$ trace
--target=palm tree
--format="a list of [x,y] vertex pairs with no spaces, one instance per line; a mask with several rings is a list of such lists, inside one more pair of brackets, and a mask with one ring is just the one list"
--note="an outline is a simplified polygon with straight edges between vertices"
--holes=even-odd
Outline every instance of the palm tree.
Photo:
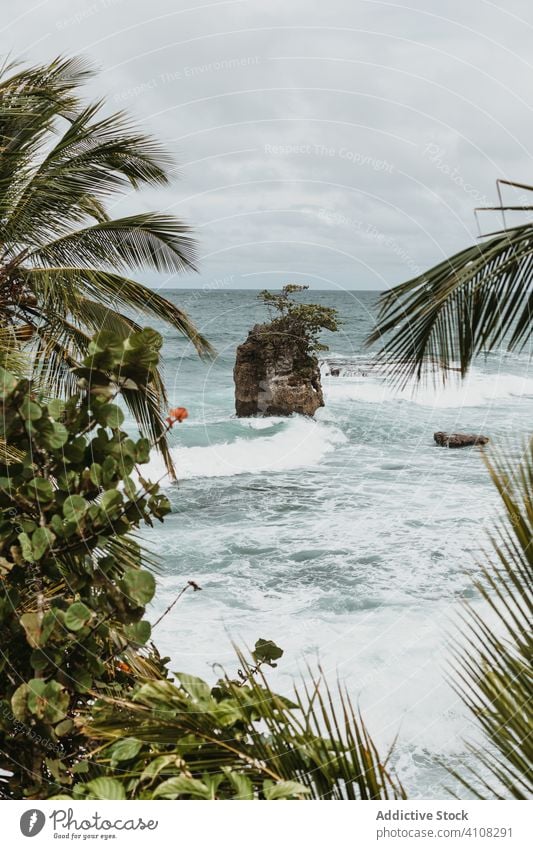
[[[427,364],[437,365],[444,380],[450,370],[466,374],[474,357],[482,351],[491,351],[503,344],[510,352],[520,350],[526,345],[533,328],[533,292],[530,285],[533,275],[533,222],[495,232],[485,241],[465,249],[438,264],[425,273],[393,288],[380,297],[377,325],[368,338],[368,344],[382,342],[378,357],[389,365],[393,374],[404,383],[412,377],[422,378]],[[530,206],[512,207],[501,204],[495,210],[530,210]],[[510,183],[523,189],[533,188],[522,184]]]
[[[159,272],[172,273],[195,268],[194,244],[188,227],[172,215],[150,212],[113,219],[106,210],[108,202],[127,189],[168,184],[171,159],[156,141],[138,131],[123,113],[104,115],[102,100],[88,105],[81,101],[79,91],[91,72],[82,60],[59,58],[47,65],[20,69],[8,63],[0,71],[0,358],[12,368],[17,356],[24,355],[25,369],[46,396],[68,395],[75,389],[71,368],[85,356],[91,336],[101,329],[110,330],[122,340],[140,327],[132,316],[139,313],[163,320],[192,342],[201,355],[210,355],[211,348],[181,309],[131,277],[131,268],[152,268]],[[167,403],[160,373],[155,371],[150,385],[140,392],[130,388],[124,398],[144,432],[157,442],[171,472],[172,464],[165,439],[162,411]]]

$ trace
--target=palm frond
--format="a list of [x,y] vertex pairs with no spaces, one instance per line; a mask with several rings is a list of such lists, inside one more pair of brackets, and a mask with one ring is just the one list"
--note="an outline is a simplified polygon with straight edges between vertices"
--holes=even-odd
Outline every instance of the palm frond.
[[526,799],[533,795],[533,712],[532,708],[533,676],[533,639],[531,628],[533,617],[533,439],[529,444],[517,469],[501,454],[486,460],[491,477],[502,499],[504,512],[491,536],[492,555],[481,569],[476,585],[490,612],[493,622],[468,605],[462,618],[466,647],[456,644],[454,652],[457,668],[457,691],[482,728],[487,741],[486,749],[470,748],[477,764],[466,771],[455,770],[454,775],[473,792],[483,797],[476,785],[483,785],[492,797]]
[[[321,674],[295,690],[293,701],[275,693],[261,672],[257,681],[252,674],[244,687],[226,679],[213,689],[199,679],[178,672],[178,681],[150,680],[142,684],[131,700],[102,699],[84,730],[93,740],[109,744],[99,751],[102,763],[109,764],[109,750],[120,737],[131,737],[142,742],[144,748],[136,762],[115,774],[126,780],[136,798],[173,798],[194,795],[194,790],[223,782],[226,795],[233,796],[230,784],[248,788],[246,798],[259,798],[269,784],[278,785],[280,794],[292,787],[291,794],[299,798],[330,799],[404,799],[404,791],[383,762],[362,720],[340,687],[337,695],[338,707]],[[156,759],[164,762],[164,768],[155,773],[149,765]],[[181,781],[184,777],[197,781],[196,785]],[[250,671],[244,658],[239,656],[245,670]]]
[[[32,359],[31,375],[35,386],[43,395],[50,397],[68,397],[77,391],[77,380],[73,371],[87,353],[91,335],[77,325],[97,331],[110,330],[120,339],[124,339],[140,329],[134,321],[111,310],[100,303],[77,297],[76,322],[70,321],[57,314],[52,323],[39,321],[38,314],[32,326],[33,335],[27,347]],[[159,371],[154,369],[151,382],[145,386],[123,389],[122,396],[127,407],[137,423],[141,432],[148,437],[162,455],[171,479],[176,479],[176,474],[170,449],[166,436],[167,427],[162,411],[167,409],[167,398],[163,380]]]
[[69,397],[77,392],[77,381],[73,371],[87,351],[90,337],[67,320],[57,315],[53,322],[43,323],[37,314],[32,324],[33,336],[26,345],[26,349],[31,359],[31,368],[29,372],[36,390],[44,397]]
[[19,194],[7,220],[4,224],[5,238],[19,243],[24,239],[42,244],[55,236],[64,235],[86,218],[90,203],[101,203],[117,192],[129,186],[137,188],[144,184],[160,185],[168,183],[168,168],[173,160],[154,140],[135,129],[122,113],[116,113],[103,119],[95,120],[103,104],[98,102],[88,106],[75,116],[52,148],[27,176],[26,184],[20,188]]
[[483,243],[468,248],[437,265],[424,274],[398,286],[381,296],[377,325],[368,338],[367,344],[381,343],[379,358],[390,366],[393,375],[403,382],[413,377],[421,378],[425,375],[427,365],[438,366],[444,380],[458,362],[461,375],[465,375],[475,355],[504,345],[508,350],[521,350],[528,342],[533,326],[533,293],[531,289],[533,270],[533,224],[527,224],[497,234]]
[[16,203],[21,189],[33,171],[35,158],[44,147],[58,117],[72,119],[79,107],[78,87],[93,74],[86,62],[79,58],[59,57],[48,64],[19,69],[12,63],[7,63],[0,78],[0,219],[5,221]]
[[67,57],[59,55],[45,65],[25,66],[20,61],[5,61],[0,70],[0,96],[6,94],[13,96],[36,96],[41,95],[43,99],[52,99],[76,92],[95,73],[87,61],[80,57]]
[[26,329],[16,328],[8,324],[0,328],[0,367],[18,376],[23,376],[27,371],[28,365],[28,361],[21,349],[20,343],[26,334]]
[[[167,323],[192,342],[201,356],[211,357],[214,353],[211,345],[198,331],[193,323],[185,312],[157,292],[132,279],[110,271],[65,265],[61,266],[41,268],[26,268],[20,271],[21,277],[39,300],[54,304],[54,310],[75,315],[79,312],[79,318],[84,321],[83,305],[92,302],[100,302],[110,314],[110,320],[120,314],[116,312],[117,307],[134,311],[136,315],[151,315]],[[119,317],[126,320],[125,315]],[[79,295],[84,296],[81,301]]]
[[194,244],[189,227],[173,217],[158,213],[144,213],[124,218],[98,222],[92,226],[75,231],[31,251],[27,256],[27,261],[41,267],[49,265],[62,265],[87,267],[102,265],[121,270],[137,267],[150,267],[158,271],[168,273],[194,269]]

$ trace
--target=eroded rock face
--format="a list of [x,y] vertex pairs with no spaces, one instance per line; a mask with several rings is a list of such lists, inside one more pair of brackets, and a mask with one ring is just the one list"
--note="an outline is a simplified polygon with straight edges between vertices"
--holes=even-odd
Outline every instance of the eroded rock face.
[[478,445],[484,445],[488,443],[489,439],[487,436],[471,434],[437,432],[433,434],[436,444],[443,447],[456,448]]
[[234,372],[236,412],[238,417],[300,414],[312,417],[317,409],[324,405],[318,360],[303,351],[298,341],[286,335],[274,334],[268,329],[268,325],[255,325],[245,342],[238,347]]

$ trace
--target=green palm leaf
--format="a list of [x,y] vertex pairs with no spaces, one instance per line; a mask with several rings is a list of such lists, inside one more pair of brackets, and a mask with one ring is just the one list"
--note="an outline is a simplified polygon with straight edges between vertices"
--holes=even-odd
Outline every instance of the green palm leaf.
[[38,151],[44,140],[51,131],[57,116],[71,118],[79,107],[78,89],[91,75],[91,71],[82,59],[58,57],[48,65],[19,69],[17,63],[5,63],[0,70],[0,138],[2,142],[2,154],[0,158],[0,218],[4,221],[17,198],[21,187],[31,172],[32,156]]
[[194,249],[189,228],[171,216],[155,213],[145,213],[125,218],[98,222],[92,226],[75,231],[31,251],[26,256],[26,262],[40,266],[51,264],[76,265],[83,268],[100,264],[119,269],[126,269],[134,267],[150,267],[166,273],[194,269]]
[[486,461],[493,481],[502,499],[504,512],[491,536],[492,555],[480,571],[476,586],[491,612],[491,621],[467,605],[463,619],[466,647],[455,646],[458,692],[479,723],[487,739],[487,746],[483,749],[469,747],[479,765],[454,773],[464,785],[481,798],[485,797],[480,785],[491,797],[525,799],[533,797],[533,716],[532,703],[533,681],[533,638],[531,630],[533,609],[533,440],[516,470],[502,454]]
[[404,382],[413,377],[423,377],[427,365],[438,366],[444,379],[457,363],[461,374],[465,375],[475,355],[505,345],[508,350],[521,350],[530,338],[533,325],[533,295],[530,285],[533,273],[533,224],[528,224],[496,234],[486,241],[462,251],[437,265],[424,274],[395,287],[380,298],[380,309],[377,325],[367,340],[368,344],[381,343],[379,358],[390,365],[393,375]]

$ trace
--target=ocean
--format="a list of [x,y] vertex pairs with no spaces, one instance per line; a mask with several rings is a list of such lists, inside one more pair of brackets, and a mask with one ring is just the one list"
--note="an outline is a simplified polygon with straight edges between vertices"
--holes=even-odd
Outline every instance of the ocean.
[[[445,787],[466,795],[445,770],[463,759],[467,741],[478,741],[478,730],[452,688],[453,671],[449,644],[464,600],[481,607],[471,586],[499,501],[477,449],[449,450],[434,446],[434,430],[481,432],[517,455],[532,427],[533,385],[530,352],[513,355],[497,352],[479,358],[462,385],[410,387],[398,392],[383,375],[367,369],[372,355],[363,344],[374,321],[377,292],[308,292],[305,298],[336,307],[343,323],[340,332],[323,336],[330,349],[323,357],[340,365],[340,376],[328,376],[330,365],[322,366],[326,406],[311,420],[300,417],[237,419],[234,413],[232,373],[236,348],[254,324],[267,316],[254,291],[171,290],[164,293],[190,315],[218,351],[214,362],[200,362],[191,345],[151,320],[164,336],[163,366],[171,406],[186,406],[190,417],[172,431],[173,453],[179,478],[177,485],[163,481],[174,510],[163,525],[142,532],[142,538],[159,559],[158,591],[149,613],[154,622],[189,580],[197,581],[203,592],[187,592],[152,633],[160,650],[171,657],[171,670],[192,672],[214,683],[222,667],[233,674],[238,666],[233,646],[252,647],[258,637],[272,639],[285,650],[277,669],[269,671],[272,684],[288,694],[294,680],[319,663],[331,684],[339,677],[358,706],[383,753],[397,737],[392,761],[411,798],[447,798]],[[149,464],[152,480],[165,473],[159,457]]]

